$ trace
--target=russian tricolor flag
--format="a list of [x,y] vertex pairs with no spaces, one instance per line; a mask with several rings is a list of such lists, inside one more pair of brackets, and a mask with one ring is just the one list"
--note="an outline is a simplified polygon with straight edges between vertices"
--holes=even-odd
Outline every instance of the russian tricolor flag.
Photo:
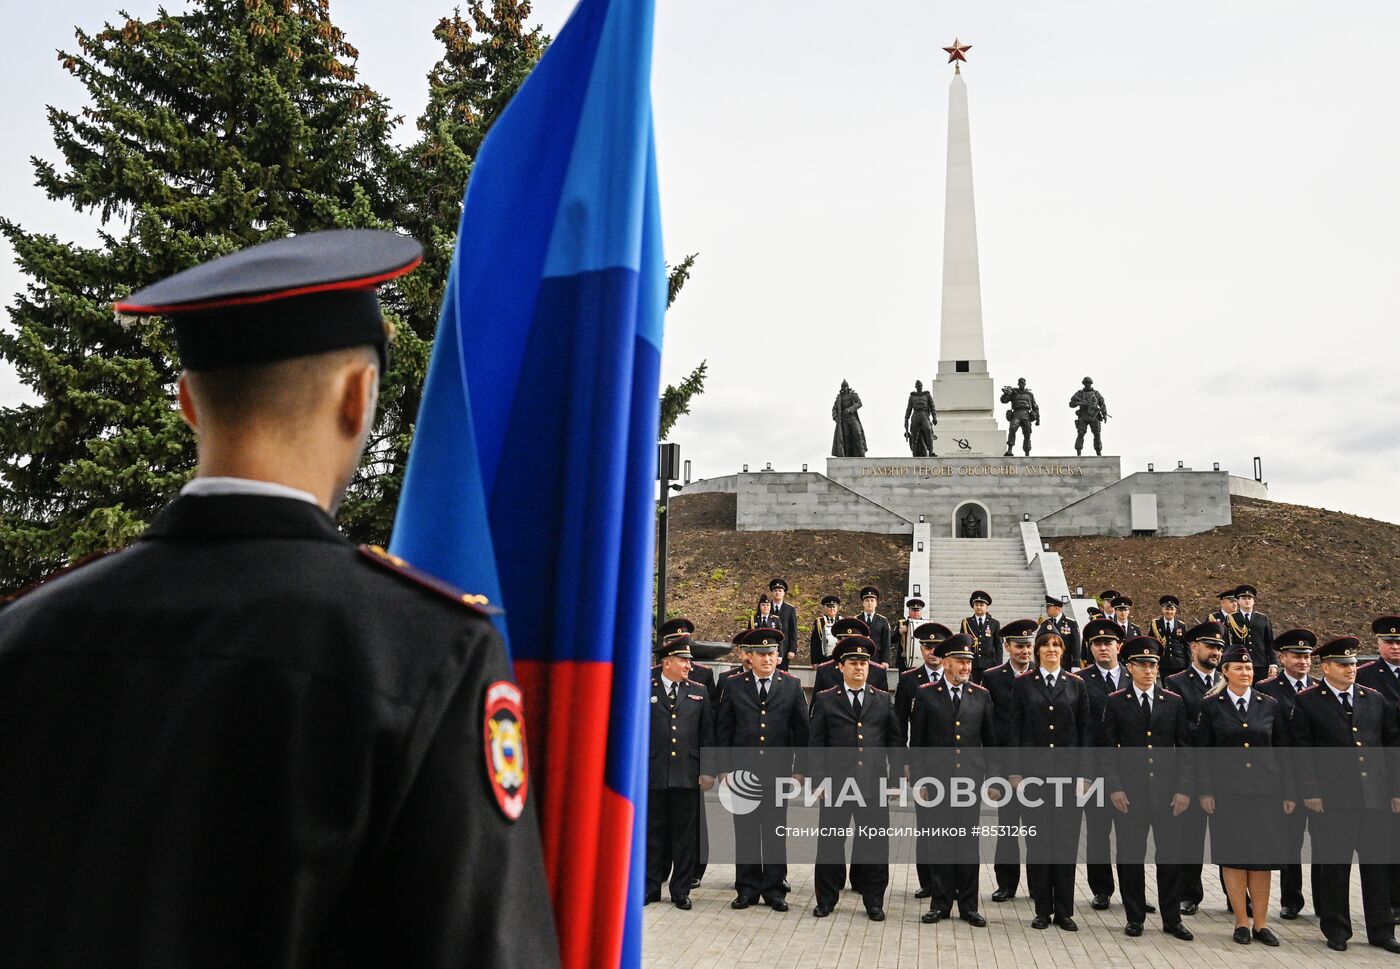
[[392,543],[393,551],[423,569],[505,607],[504,629],[523,691],[533,798],[539,811],[564,966],[639,966],[645,817],[646,699],[650,657],[659,374],[665,289],[649,91],[654,0],[583,0],[483,144],[469,186]]

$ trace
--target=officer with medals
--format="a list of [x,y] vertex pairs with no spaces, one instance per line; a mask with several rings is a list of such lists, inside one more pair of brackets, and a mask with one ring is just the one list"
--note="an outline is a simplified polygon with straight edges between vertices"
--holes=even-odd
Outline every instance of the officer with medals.
[[[1310,673],[1318,637],[1307,629],[1292,629],[1281,634],[1274,643],[1282,669],[1278,674],[1256,684],[1259,691],[1275,698],[1284,710],[1286,724],[1291,724],[1299,694],[1317,684]],[[1280,874],[1280,917],[1285,920],[1297,920],[1303,907],[1301,854],[1305,832],[1310,824],[1308,811],[1295,811],[1283,819],[1286,841],[1286,855]],[[1314,866],[1312,879],[1316,882],[1316,870]],[[1294,742],[1290,732],[1290,745]]]
[[[696,626],[693,621],[685,617],[676,617],[663,623],[659,631],[659,644],[664,644],[669,640],[682,637],[694,637]],[[687,678],[705,688],[712,698],[715,691],[715,672],[707,665],[692,660]],[[659,672],[660,663],[652,668],[653,673]]]
[[[943,674],[943,663],[937,651],[938,644],[954,634],[947,627],[937,623],[926,622],[914,629],[912,634],[924,660],[918,667],[907,670],[900,674],[895,695],[895,711],[901,725],[901,735],[906,734],[916,693],[923,686],[938,682]],[[932,865],[922,860],[915,864],[919,887],[914,896],[920,899],[929,897],[932,893]]]
[[[816,895],[815,918],[831,915],[847,877],[843,828],[852,831],[850,885],[860,893],[870,921],[885,920],[883,905],[889,878],[887,835],[862,833],[862,828],[882,830],[888,827],[888,811],[883,794],[898,763],[892,761],[903,740],[890,693],[870,687],[868,681],[876,645],[866,636],[847,636],[838,643],[836,658],[842,672],[842,683],[813,697],[810,739],[814,785],[829,780],[832,785],[819,810],[821,832],[815,871]],[[855,792],[845,789],[853,779]]]
[[664,639],[656,651],[661,666],[651,680],[648,776],[645,904],[660,901],[661,883],[668,880],[672,904],[685,911],[692,908],[690,894],[698,850],[698,829],[703,793],[714,787],[713,767],[702,760],[714,745],[714,721],[706,689],[687,678],[691,668],[690,636],[682,635]]
[[1144,864],[1149,833],[1156,847],[1156,885],[1164,933],[1186,942],[1195,938],[1182,922],[1180,908],[1181,884],[1178,846],[1179,818],[1190,806],[1188,770],[1177,749],[1190,747],[1192,730],[1182,698],[1162,688],[1158,682],[1161,646],[1153,637],[1138,637],[1123,644],[1121,654],[1132,682],[1106,697],[1101,728],[1105,778],[1115,819],[1118,877],[1126,918],[1125,935],[1140,938],[1150,906],[1146,902]]
[[1344,636],[1319,646],[1314,656],[1321,661],[1322,681],[1298,695],[1291,727],[1303,764],[1300,789],[1310,820],[1313,848],[1314,906],[1329,949],[1343,952],[1352,933],[1349,894],[1352,855],[1359,856],[1362,904],[1368,943],[1390,952],[1400,953],[1390,912],[1388,870],[1392,819],[1400,810],[1400,775],[1396,763],[1400,741],[1400,711],[1379,692],[1356,684],[1357,638]]
[[822,611],[813,622],[809,643],[810,659],[814,667],[828,660],[835,643],[835,637],[830,628],[840,617],[838,612],[841,600],[837,595],[826,595],[821,600]]
[[[814,710],[816,697],[822,691],[837,685],[842,681],[842,673],[833,651],[833,658],[814,667],[814,681],[811,705]],[[854,618],[842,618],[831,625],[831,633],[839,648],[840,641],[851,636],[863,636],[869,638],[869,628],[861,620]]]
[[[970,682],[973,660],[972,639],[959,633],[943,639],[935,646],[944,668],[944,677],[921,686],[916,692],[910,723],[910,780],[917,784],[921,778],[967,778],[979,792],[988,769],[987,750],[996,746],[992,696],[985,688]],[[931,906],[920,921],[932,924],[950,916],[956,902],[960,919],[980,929],[988,924],[978,908],[980,798],[974,796],[966,806],[948,804],[952,791],[944,789],[942,803],[928,808],[916,800],[917,826],[927,832],[940,830],[953,833],[920,835],[917,847],[920,863],[930,866]]]
[[[1016,681],[1007,713],[1011,721],[1008,730],[1014,744],[1021,748],[1021,763],[1027,763],[1026,749],[1078,749],[1090,746],[1092,738],[1087,687],[1079,677],[1060,665],[1065,646],[1058,634],[1047,632],[1039,634],[1034,645],[1035,667]],[[1027,843],[1027,875],[1035,913],[1030,927],[1042,931],[1053,923],[1066,932],[1079,930],[1073,918],[1075,866],[1072,856],[1078,837],[1080,812],[1070,804],[1056,806],[1048,794],[1040,807],[1026,807],[1026,822],[1038,831]],[[1010,780],[1017,785],[1024,776],[1013,770]]]
[[[1033,643],[1039,634],[1035,620],[1023,619],[1010,622],[1001,628],[1001,635],[1008,658],[1007,662],[987,670],[981,684],[988,689],[996,715],[994,724],[996,747],[1010,747],[1019,746],[1019,739],[1011,735],[1009,712],[1017,679],[1029,671],[1032,665]],[[991,896],[992,901],[1000,903],[1014,899],[1020,886],[1021,870],[1021,847],[1019,834],[998,834],[994,855],[994,873],[997,886]],[[997,823],[999,827],[1013,831],[1024,823],[1023,809],[1019,800],[1013,797],[997,808]]]
[[868,636],[876,646],[871,662],[878,667],[879,675],[872,677],[876,685],[883,689],[888,685],[884,672],[889,665],[892,654],[890,625],[887,619],[876,611],[880,600],[880,590],[872,584],[861,588],[862,611],[857,617],[863,622],[869,631]]
[[[1115,620],[1097,619],[1088,623],[1084,630],[1084,638],[1093,661],[1080,672],[1088,696],[1091,745],[1100,746],[1105,742],[1100,732],[1104,709],[1110,694],[1127,686],[1128,675],[1118,660],[1123,640],[1122,625]],[[1086,876],[1091,895],[1091,909],[1107,910],[1114,890],[1113,866],[1110,860],[1110,845],[1117,812],[1109,805],[1086,804],[1084,810],[1086,841]]]
[[1068,669],[1077,670],[1083,665],[1082,644],[1080,631],[1077,622],[1064,613],[1063,603],[1059,598],[1046,595],[1045,600],[1045,616],[1035,631],[1037,635],[1042,632],[1052,631],[1061,636],[1066,645],[1066,656],[1064,664]]
[[1278,666],[1278,658],[1273,648],[1274,633],[1269,618],[1255,610],[1257,591],[1252,585],[1242,584],[1235,591],[1239,612],[1227,621],[1226,626],[1231,645],[1244,645],[1249,649],[1255,669],[1255,680],[1259,681],[1276,673]]
[[[1218,623],[1210,621],[1194,626],[1185,633],[1184,638],[1191,652],[1192,662],[1189,669],[1166,678],[1165,687],[1181,697],[1186,707],[1187,719],[1194,729],[1204,697],[1219,681],[1218,667],[1224,646],[1224,632]],[[1208,817],[1195,800],[1180,817],[1179,842],[1183,862],[1180,869],[1181,889],[1181,915],[1195,915],[1204,896],[1202,873]]]
[[894,624],[892,636],[895,645],[891,665],[898,671],[915,667],[920,651],[915,648],[914,630],[925,622],[923,611],[926,605],[923,599],[916,597],[910,597],[905,604],[906,615]]
[[727,682],[718,715],[717,744],[726,760],[723,783],[751,782],[759,803],[750,814],[734,814],[736,895],[730,907],[745,910],[761,901],[776,912],[788,911],[786,881],[787,871],[785,842],[780,829],[786,825],[787,808],[777,795],[777,778],[798,775],[794,749],[807,746],[809,733],[806,702],[798,677],[777,669],[781,631],[756,628],[745,633],[740,643],[751,659],[751,669]]
[[1002,662],[1003,649],[1000,622],[989,614],[992,597],[983,590],[976,590],[969,596],[969,603],[973,610],[973,615],[963,619],[960,628],[960,632],[973,638],[975,656],[974,660],[973,681],[980,684],[985,671]]
[[1159,597],[1160,616],[1150,622],[1146,634],[1157,640],[1161,648],[1160,679],[1185,670],[1190,664],[1189,650],[1184,639],[1185,625],[1178,617],[1181,602],[1177,596],[1168,594]]
[[[709,848],[707,825],[701,796],[696,814],[697,838],[696,856],[690,886],[692,890],[698,887],[707,869]],[[709,700],[712,719],[712,728],[718,691],[713,670],[707,665],[695,662],[692,657],[686,678],[704,689]],[[696,629],[694,622],[686,617],[676,617],[663,623],[660,629],[658,651],[671,641],[681,638],[692,638]],[[652,669],[653,680],[661,671],[662,663],[658,662]],[[713,746],[713,739],[704,746]]]
[[[1400,702],[1400,616],[1386,615],[1375,619],[1371,625],[1379,658],[1358,668],[1356,683],[1377,690],[1393,704]],[[1388,864],[1392,918],[1400,922],[1400,864]],[[1400,816],[1392,819],[1391,845],[1400,851]]]
[[10,780],[0,804],[3,932],[6,965],[451,966],[554,966],[559,959],[529,777],[520,692],[487,605],[381,551],[348,543],[332,519],[362,458],[389,349],[375,286],[412,270],[422,259],[417,242],[385,231],[341,230],[280,238],[186,270],[121,300],[118,313],[167,318],[180,361],[178,409],[197,436],[197,474],[133,544],[38,586],[0,615],[0,757]]

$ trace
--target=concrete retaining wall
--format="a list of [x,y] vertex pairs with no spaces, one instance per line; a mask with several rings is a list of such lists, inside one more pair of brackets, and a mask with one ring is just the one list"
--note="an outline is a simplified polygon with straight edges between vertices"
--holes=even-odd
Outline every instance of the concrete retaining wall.
[[738,488],[738,475],[727,475],[713,478],[696,480],[685,486],[680,493],[684,495],[706,493],[735,493]]
[[1229,480],[1229,494],[1238,496],[1264,500],[1268,500],[1270,497],[1267,484],[1253,479],[1230,475]]
[[742,531],[835,530],[912,535],[913,524],[899,515],[815,472],[763,472],[737,475],[737,529]]
[[1083,499],[1038,520],[1039,533],[1046,538],[1076,536],[1131,536],[1131,499],[1134,494],[1155,494],[1157,502],[1158,529],[1155,534],[1163,536],[1188,536],[1231,523],[1229,476],[1227,472],[1174,471],[1162,473],[1138,472]]

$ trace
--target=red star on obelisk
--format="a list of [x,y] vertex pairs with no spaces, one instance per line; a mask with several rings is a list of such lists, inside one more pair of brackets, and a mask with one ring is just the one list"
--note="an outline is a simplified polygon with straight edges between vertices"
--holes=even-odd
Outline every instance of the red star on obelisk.
[[[964,53],[973,45],[961,45],[959,39],[955,38],[954,45],[942,49],[949,54],[949,63],[962,62],[968,61]],[[960,65],[955,65],[955,73],[960,73]]]

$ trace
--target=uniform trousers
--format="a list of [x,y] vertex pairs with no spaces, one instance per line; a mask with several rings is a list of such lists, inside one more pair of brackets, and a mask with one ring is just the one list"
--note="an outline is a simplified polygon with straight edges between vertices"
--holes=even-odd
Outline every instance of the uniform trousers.
[[1179,840],[1178,849],[1183,861],[1180,867],[1181,902],[1199,905],[1204,897],[1202,878],[1204,853],[1207,834],[1208,816],[1201,808],[1197,799],[1193,797],[1187,810],[1177,818]]
[[1390,891],[1388,866],[1384,861],[1389,855],[1390,812],[1363,808],[1330,808],[1324,799],[1324,812],[1313,814],[1309,821],[1313,838],[1314,906],[1324,936],[1329,939],[1349,939],[1352,934],[1349,900],[1350,858],[1354,852],[1359,858],[1361,890],[1367,939],[1373,942],[1394,937],[1394,926],[1389,923]]
[[930,910],[951,913],[955,903],[960,914],[977,913],[979,905],[978,883],[980,867],[977,828],[980,823],[980,804],[963,807],[942,807],[933,809],[929,822],[940,834],[929,839],[932,854]]
[[1072,917],[1074,909],[1075,858],[1082,810],[1069,804],[1057,808],[1047,799],[1045,806],[1025,808],[1026,825],[1036,828],[1036,835],[1027,837],[1027,879],[1036,915],[1060,919]]
[[1157,905],[1164,927],[1170,928],[1181,923],[1182,866],[1161,860],[1178,856],[1175,842],[1182,829],[1180,818],[1173,816],[1169,808],[1147,808],[1132,805],[1126,813],[1117,813],[1114,823],[1117,843],[1117,867],[1119,886],[1127,922],[1141,924],[1146,920],[1145,870],[1146,850],[1149,832],[1153,838],[1157,859],[1155,867],[1158,900]]
[[[1283,821],[1286,843],[1285,862],[1280,873],[1280,889],[1279,902],[1281,906],[1301,910],[1306,902],[1302,890],[1303,879],[1301,855],[1305,832],[1310,825],[1309,814],[1300,804],[1291,815],[1285,815]],[[1312,875],[1314,898],[1316,894],[1316,871]]]
[[787,806],[777,800],[776,778],[763,778],[763,794],[757,808],[748,814],[734,816],[735,847],[736,895],[751,899],[785,898],[786,894],[783,885],[787,877],[786,843],[779,831],[787,823]]
[[888,806],[879,803],[877,791],[872,798],[867,791],[866,804],[822,804],[819,813],[820,836],[814,873],[817,905],[834,909],[847,878],[845,829],[849,829],[851,845],[849,876],[851,887],[860,893],[866,908],[882,908],[889,880],[889,837],[882,831],[875,836],[861,834],[861,828],[885,829],[889,822]]
[[1084,808],[1086,836],[1086,877],[1091,894],[1109,896],[1114,892],[1114,880],[1110,846],[1115,824],[1121,816],[1109,803],[1102,806],[1090,804]]
[[1011,829],[1011,834],[999,834],[994,851],[994,872],[997,889],[1012,895],[1019,889],[1021,870],[1021,847],[1019,835],[1013,832],[1024,823],[1022,804],[1015,797],[997,809],[997,822],[999,826]]
[[696,859],[696,816],[699,809],[701,793],[698,789],[682,788],[661,788],[648,790],[646,868],[646,892],[649,897],[659,896],[661,883],[670,878],[669,888],[672,899],[688,898]]

